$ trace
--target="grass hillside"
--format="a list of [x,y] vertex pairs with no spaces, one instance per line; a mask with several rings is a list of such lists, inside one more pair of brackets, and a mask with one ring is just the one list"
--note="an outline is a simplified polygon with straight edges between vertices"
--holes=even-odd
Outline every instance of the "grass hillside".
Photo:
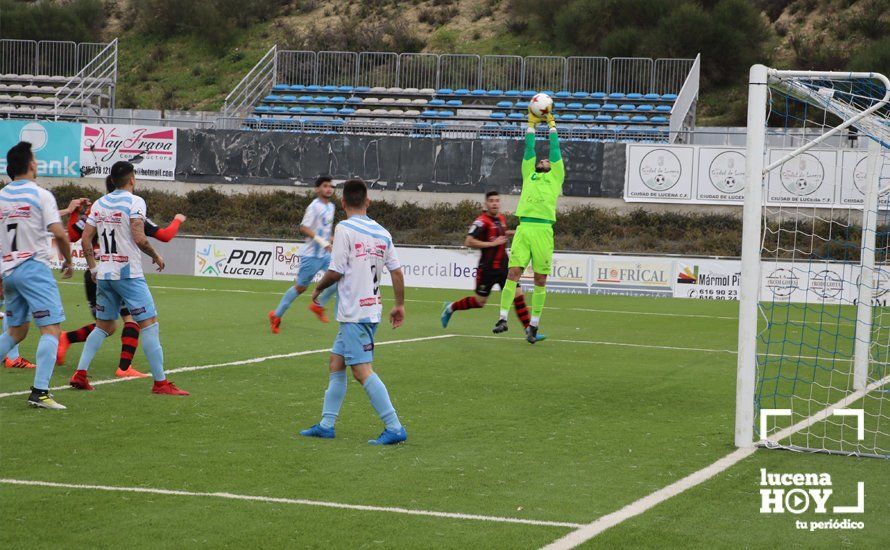
[[186,2],[175,0],[43,0],[28,3],[0,0],[0,33],[6,38],[59,39],[82,41],[120,39],[119,107],[212,110],[219,109],[226,95],[273,43],[288,49],[543,55],[574,55],[690,57],[701,51],[703,60],[702,96],[698,112],[700,124],[742,124],[744,119],[744,83],[749,65],[764,61],[780,67],[890,71],[890,2],[883,0],[655,0],[217,0]]

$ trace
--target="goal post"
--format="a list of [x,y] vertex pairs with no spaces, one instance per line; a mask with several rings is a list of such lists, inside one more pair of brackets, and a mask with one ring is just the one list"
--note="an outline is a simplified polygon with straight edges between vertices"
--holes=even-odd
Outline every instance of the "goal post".
[[[750,71],[747,120],[745,197],[743,220],[736,398],[735,445],[739,447],[764,446],[806,451],[890,457],[890,225],[888,191],[890,184],[890,80],[877,73],[782,71],[755,64]],[[858,416],[842,409],[859,409]]]

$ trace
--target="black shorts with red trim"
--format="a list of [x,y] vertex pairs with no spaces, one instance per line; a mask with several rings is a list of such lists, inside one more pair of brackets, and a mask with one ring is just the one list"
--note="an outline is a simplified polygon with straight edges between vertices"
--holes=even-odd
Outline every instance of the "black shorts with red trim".
[[477,272],[475,292],[478,296],[485,297],[490,295],[495,285],[499,286],[502,290],[507,280],[508,269],[504,268],[500,269],[485,269],[480,267]]

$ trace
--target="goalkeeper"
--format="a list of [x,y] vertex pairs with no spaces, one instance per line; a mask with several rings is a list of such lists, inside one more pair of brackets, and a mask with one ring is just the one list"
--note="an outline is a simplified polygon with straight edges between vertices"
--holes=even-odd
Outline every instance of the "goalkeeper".
[[[557,201],[562,189],[565,173],[555,121],[552,113],[547,113],[545,121],[529,112],[528,120],[529,124],[525,138],[525,149],[521,166],[522,181],[522,191],[516,214],[519,218],[520,224],[513,239],[510,253],[508,278],[501,291],[500,318],[492,331],[497,334],[508,330],[507,319],[518,282],[524,269],[531,263],[534,273],[534,286],[530,324],[526,329],[526,340],[533,345],[537,340],[538,325],[544,307],[546,296],[546,280],[551,271],[554,246],[553,228],[556,218]],[[549,133],[550,148],[549,159],[536,160],[535,150],[536,124],[546,121],[550,128]]]

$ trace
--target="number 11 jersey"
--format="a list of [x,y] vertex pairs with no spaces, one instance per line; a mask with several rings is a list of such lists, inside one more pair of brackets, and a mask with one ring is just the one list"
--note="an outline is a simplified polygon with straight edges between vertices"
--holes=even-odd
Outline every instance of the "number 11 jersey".
[[363,215],[351,217],[339,223],[335,228],[331,263],[329,269],[343,275],[338,284],[338,303],[337,320],[342,323],[379,323],[382,315],[382,299],[380,293],[380,284],[384,267],[391,271],[401,267],[390,233],[369,217]]
[[96,228],[99,250],[97,280],[114,280],[143,278],[141,251],[136,244],[131,231],[130,222],[134,219],[146,219],[147,206],[143,199],[127,191],[119,189],[98,199],[92,206],[86,222]]

